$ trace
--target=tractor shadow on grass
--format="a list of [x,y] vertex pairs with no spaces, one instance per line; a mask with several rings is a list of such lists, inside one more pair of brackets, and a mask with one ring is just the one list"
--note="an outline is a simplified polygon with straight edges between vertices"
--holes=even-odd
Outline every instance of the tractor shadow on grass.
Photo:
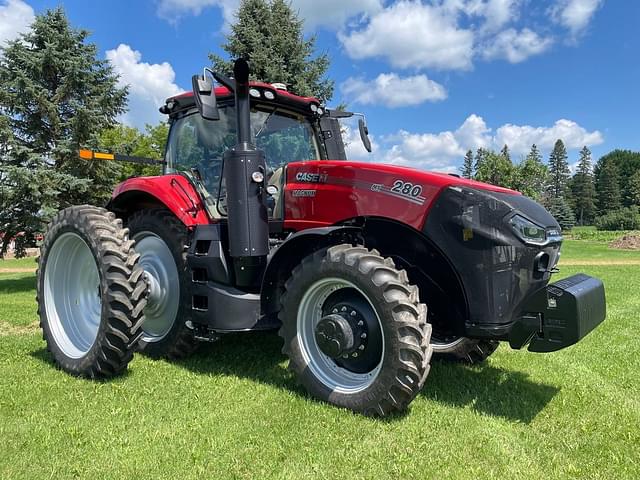
[[8,294],[35,291],[36,285],[36,279],[34,274],[25,274],[25,276],[17,278],[0,278],[0,294]]
[[470,407],[476,411],[488,415],[501,417],[508,420],[529,424],[540,413],[559,391],[558,387],[531,381],[526,373],[495,367],[488,363],[474,367],[433,360],[431,366],[431,370],[421,394],[424,398],[447,404],[453,407]]
[[[525,373],[493,367],[490,363],[474,367],[433,361],[431,371],[421,394],[424,398],[459,408],[470,406],[478,412],[528,424],[540,413],[559,391],[558,387],[532,382]],[[282,341],[275,332],[255,332],[224,335],[218,342],[202,346],[196,354],[175,364],[195,373],[214,376],[223,375],[249,379],[285,390],[313,400],[297,383],[293,375],[286,369],[286,357],[281,353]],[[404,417],[406,413],[389,416],[384,421],[395,421]]]
[[220,375],[246,378],[282,389],[299,393],[306,396],[304,390],[297,384],[293,374],[289,372],[286,366],[286,357],[281,353],[282,341],[275,332],[247,332],[225,334],[217,342],[210,344],[202,344],[195,354],[183,360],[173,361],[175,365],[199,374],[215,376]]

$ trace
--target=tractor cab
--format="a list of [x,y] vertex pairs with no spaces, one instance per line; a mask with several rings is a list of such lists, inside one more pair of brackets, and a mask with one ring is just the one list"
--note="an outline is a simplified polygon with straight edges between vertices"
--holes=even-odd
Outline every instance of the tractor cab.
[[[267,203],[270,218],[282,218],[281,193],[283,188],[285,167],[290,163],[319,160],[346,160],[339,119],[354,116],[349,112],[325,110],[316,98],[298,96],[288,92],[283,84],[270,84],[252,81],[249,88],[251,137],[255,142],[255,147],[264,152],[268,195]],[[217,119],[208,119],[201,115],[194,92],[188,92],[168,99],[160,111],[169,115],[171,125],[165,157],[165,174],[180,173],[189,176],[194,184],[199,184],[201,196],[205,199],[209,215],[213,218],[223,218],[227,216],[223,154],[237,143],[237,114],[233,92],[225,87],[218,87],[213,91],[216,101]],[[366,136],[363,120],[362,134]]]

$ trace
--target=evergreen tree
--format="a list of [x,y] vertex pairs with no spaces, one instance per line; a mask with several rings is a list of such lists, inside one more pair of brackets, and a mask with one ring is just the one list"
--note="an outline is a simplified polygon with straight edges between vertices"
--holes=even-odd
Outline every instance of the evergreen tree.
[[570,230],[575,225],[575,216],[569,204],[565,198],[561,196],[559,197],[551,198],[548,208],[549,211],[560,225],[562,231]]
[[562,140],[558,139],[555,144],[553,150],[550,155],[549,162],[549,169],[550,179],[548,193],[550,199],[559,198],[566,198],[568,183],[570,176],[570,171],[567,159],[568,158],[566,149]]
[[505,144],[502,149],[500,155],[506,160],[510,163],[512,163],[508,146],[509,145]]
[[482,148],[478,148],[475,155],[475,161],[474,166],[473,168],[474,172],[478,172],[482,165],[485,161],[489,152],[486,150]]
[[590,151],[585,145],[580,152],[580,158],[576,173],[573,178],[571,184],[571,190],[573,194],[573,204],[579,226],[580,225],[590,224],[595,219],[596,195],[594,179],[592,172],[591,155]]
[[466,154],[463,162],[463,166],[461,169],[462,177],[464,178],[471,179],[473,176],[473,171],[474,173],[473,166],[474,158],[472,150],[468,150]]
[[636,206],[640,206],[640,170],[637,170],[631,177],[629,180],[629,191],[630,197],[632,204]]
[[271,83],[277,82],[284,83],[296,94],[306,96],[314,96],[324,102],[328,101],[333,96],[334,82],[325,77],[330,61],[328,55],[322,54],[313,58],[316,40],[314,36],[304,39],[302,22],[286,0],[242,0],[237,15],[237,22],[231,26],[231,33],[227,37],[227,43],[221,46],[229,56],[229,61],[213,53],[209,56],[216,70],[231,74],[233,60],[240,57],[248,59],[251,65],[253,79]]
[[544,194],[545,188],[548,182],[548,169],[542,162],[542,157],[536,145],[533,144],[529,153],[525,159],[517,167],[518,173],[517,178],[518,180],[516,189],[525,195],[535,200],[541,200]]
[[83,146],[96,147],[98,135],[104,128],[114,125],[116,116],[125,111],[127,90],[117,88],[117,78],[108,62],[97,59],[97,46],[86,42],[88,31],[71,28],[62,8],[58,8],[37,16],[28,32],[6,45],[0,53],[0,183],[0,230],[8,239],[23,231],[24,242],[31,241],[35,233],[41,231],[49,216],[59,209],[75,203],[99,202],[110,194],[115,168],[112,162],[87,162],[78,158],[78,149]]
[[596,180],[598,179],[599,166],[607,162],[613,162],[617,169],[621,203],[627,207],[634,204],[633,195],[631,189],[631,180],[634,174],[640,170],[640,152],[635,152],[627,150],[621,150],[617,149],[610,152],[601,158],[595,168]]
[[596,186],[598,201],[598,214],[604,215],[617,210],[622,207],[618,168],[615,162],[611,159],[600,159],[596,175]]

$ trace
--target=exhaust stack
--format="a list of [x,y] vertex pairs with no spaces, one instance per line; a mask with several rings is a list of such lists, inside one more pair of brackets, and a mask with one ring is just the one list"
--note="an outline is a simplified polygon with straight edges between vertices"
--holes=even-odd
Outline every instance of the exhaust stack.
[[264,270],[269,250],[269,236],[268,215],[265,196],[266,165],[264,152],[256,148],[250,125],[249,74],[249,64],[243,59],[237,59],[234,65],[236,118],[237,122],[237,145],[224,153],[224,176],[226,180],[229,250],[233,260],[237,286],[246,287],[259,286]]

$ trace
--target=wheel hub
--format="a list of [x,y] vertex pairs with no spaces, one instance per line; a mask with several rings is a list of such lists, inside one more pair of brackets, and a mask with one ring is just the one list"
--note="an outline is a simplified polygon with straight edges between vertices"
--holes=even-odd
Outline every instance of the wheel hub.
[[332,358],[336,359],[349,354],[353,349],[355,345],[354,330],[347,320],[342,316],[338,314],[331,314],[322,318],[317,325],[315,331],[315,338],[319,348],[325,354]]

